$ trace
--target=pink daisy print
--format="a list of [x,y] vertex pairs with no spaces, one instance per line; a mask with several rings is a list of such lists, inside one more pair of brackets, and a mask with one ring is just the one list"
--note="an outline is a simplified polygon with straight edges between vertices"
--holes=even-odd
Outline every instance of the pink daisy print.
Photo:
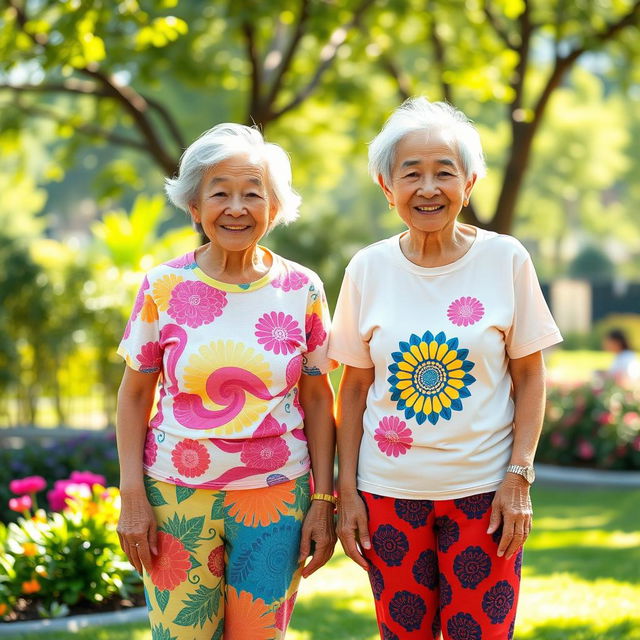
[[155,437],[155,431],[152,429],[148,429],[146,435],[143,458],[144,467],[149,468],[156,462],[158,448]]
[[447,313],[449,320],[454,324],[458,326],[468,326],[476,323],[483,317],[485,310],[483,305],[476,297],[461,297],[450,304]]
[[271,436],[279,436],[284,434],[287,430],[286,424],[278,422],[271,414],[267,414],[261,424],[256,429],[253,436],[255,439]]
[[226,293],[202,282],[184,281],[179,283],[173,288],[169,304],[168,313],[178,324],[185,324],[193,328],[213,322],[215,318],[221,315],[227,303]]
[[374,437],[380,450],[388,456],[396,457],[406,454],[413,442],[412,433],[405,423],[395,416],[385,417],[380,420],[379,425],[375,432]]
[[172,461],[174,466],[181,475],[191,478],[202,475],[208,469],[210,462],[210,456],[205,446],[201,443],[195,440],[189,439],[184,439],[175,446],[171,455]]
[[245,466],[258,469],[265,471],[273,471],[281,467],[286,463],[290,456],[290,450],[284,439],[277,437],[267,438],[250,439],[243,442],[240,458]]
[[276,288],[280,288],[285,292],[301,289],[304,286],[309,282],[308,276],[301,272],[293,271],[279,276],[272,281],[272,286]]
[[151,373],[159,371],[162,363],[162,353],[160,345],[156,340],[143,344],[137,358],[140,364],[140,371],[144,373]]
[[258,343],[264,346],[265,350],[269,351],[273,351],[276,355],[292,353],[299,347],[303,340],[303,336],[299,326],[292,316],[281,312],[273,312],[263,315],[255,326],[256,330],[255,335],[258,339]]
[[315,313],[307,314],[305,318],[305,327],[307,350],[308,353],[313,352],[316,348],[320,346],[325,342],[327,335],[320,317]]

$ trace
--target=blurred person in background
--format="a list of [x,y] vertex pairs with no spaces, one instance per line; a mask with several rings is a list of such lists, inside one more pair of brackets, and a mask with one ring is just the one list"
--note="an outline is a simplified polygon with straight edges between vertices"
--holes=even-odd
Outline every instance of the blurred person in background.
[[[143,281],[118,351],[127,363],[118,398],[117,433],[121,478],[122,508],[118,530],[123,550],[143,577],[153,637],[185,639],[223,637],[227,640],[284,638],[301,576],[308,576],[329,559],[335,546],[333,480],[334,441],[333,394],[327,375],[333,364],[327,356],[329,315],[322,283],[314,272],[275,254],[258,243],[272,227],[296,219],[301,198],[291,189],[291,167],[286,153],[277,145],[267,144],[257,129],[235,124],[221,124],[204,133],[183,153],[177,177],[165,181],[169,200],[189,214],[194,224],[210,241],[196,250],[150,270]],[[316,493],[310,495],[310,471]],[[158,390],[156,413],[151,411]]]
[[544,300],[531,259],[518,240],[459,222],[458,213],[467,205],[476,180],[486,173],[479,135],[465,115],[448,104],[410,98],[394,112],[369,148],[369,170],[408,230],[359,251],[347,267],[334,317],[328,356],[345,364],[338,395],[337,434],[339,465],[338,534],[348,556],[369,572],[381,637],[386,640],[414,637],[453,640],[504,640],[513,637],[523,546],[532,526],[532,510],[529,490],[534,478],[533,461],[542,423],[545,393],[542,350],[562,340]]
[[605,378],[611,379],[621,386],[632,386],[640,383],[640,360],[636,354],[632,349],[625,333],[621,329],[615,328],[607,332],[603,339],[603,349],[614,354],[614,358],[612,363],[608,370],[604,374]]

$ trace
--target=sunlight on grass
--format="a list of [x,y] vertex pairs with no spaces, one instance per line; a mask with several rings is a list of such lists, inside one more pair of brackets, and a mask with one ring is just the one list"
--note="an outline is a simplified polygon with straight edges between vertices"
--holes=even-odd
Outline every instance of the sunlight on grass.
[[545,361],[548,375],[550,380],[557,381],[586,382],[592,378],[594,371],[608,369],[613,359],[613,354],[603,351],[594,351],[584,350],[568,351],[560,349],[556,349],[545,355]]

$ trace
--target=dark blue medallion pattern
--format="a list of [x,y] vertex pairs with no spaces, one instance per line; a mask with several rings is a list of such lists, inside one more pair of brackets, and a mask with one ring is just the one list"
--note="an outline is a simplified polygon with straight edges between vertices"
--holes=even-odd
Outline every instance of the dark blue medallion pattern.
[[515,599],[515,592],[512,586],[506,580],[502,580],[492,587],[484,594],[482,602],[482,608],[489,618],[492,624],[498,624],[504,622],[507,616],[513,607]]
[[455,557],[454,562],[454,572],[463,588],[474,589],[485,579],[489,576],[492,564],[490,556],[479,546],[470,546]]
[[372,538],[373,547],[378,556],[389,566],[400,566],[409,548],[407,537],[403,532],[391,525],[380,525],[373,535]]
[[453,520],[447,516],[437,517],[436,520],[437,540],[438,548],[442,553],[447,552],[451,545],[458,541],[460,534],[459,525]]
[[395,593],[389,604],[389,609],[392,619],[408,631],[419,630],[426,612],[426,605],[424,601],[420,596],[409,591],[404,590]]
[[438,586],[438,562],[436,553],[430,549],[422,552],[414,564],[412,570],[413,576],[417,583],[430,589],[433,590]]
[[448,620],[447,625],[447,630],[451,640],[482,640],[482,632],[480,626],[473,616],[467,613],[458,613]]
[[394,505],[396,514],[401,519],[407,522],[414,528],[426,525],[428,516],[433,511],[433,502],[426,500],[400,499],[395,499]]
[[495,492],[490,492],[488,493],[478,494],[454,500],[454,505],[466,515],[468,519],[481,519],[491,506]]

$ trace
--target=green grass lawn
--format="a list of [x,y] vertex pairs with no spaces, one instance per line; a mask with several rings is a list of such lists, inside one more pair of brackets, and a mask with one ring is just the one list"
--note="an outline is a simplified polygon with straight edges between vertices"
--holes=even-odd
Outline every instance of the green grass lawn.
[[[516,636],[517,640],[640,640],[640,491],[577,491],[555,490],[547,487],[534,489],[535,527],[526,549]],[[340,552],[335,555],[330,564],[303,584],[287,638],[291,640],[374,640],[378,639],[367,575]],[[48,640],[151,640],[151,635],[144,624],[123,627],[86,630],[77,634],[45,633]],[[43,635],[14,635],[23,640],[36,640]]]

